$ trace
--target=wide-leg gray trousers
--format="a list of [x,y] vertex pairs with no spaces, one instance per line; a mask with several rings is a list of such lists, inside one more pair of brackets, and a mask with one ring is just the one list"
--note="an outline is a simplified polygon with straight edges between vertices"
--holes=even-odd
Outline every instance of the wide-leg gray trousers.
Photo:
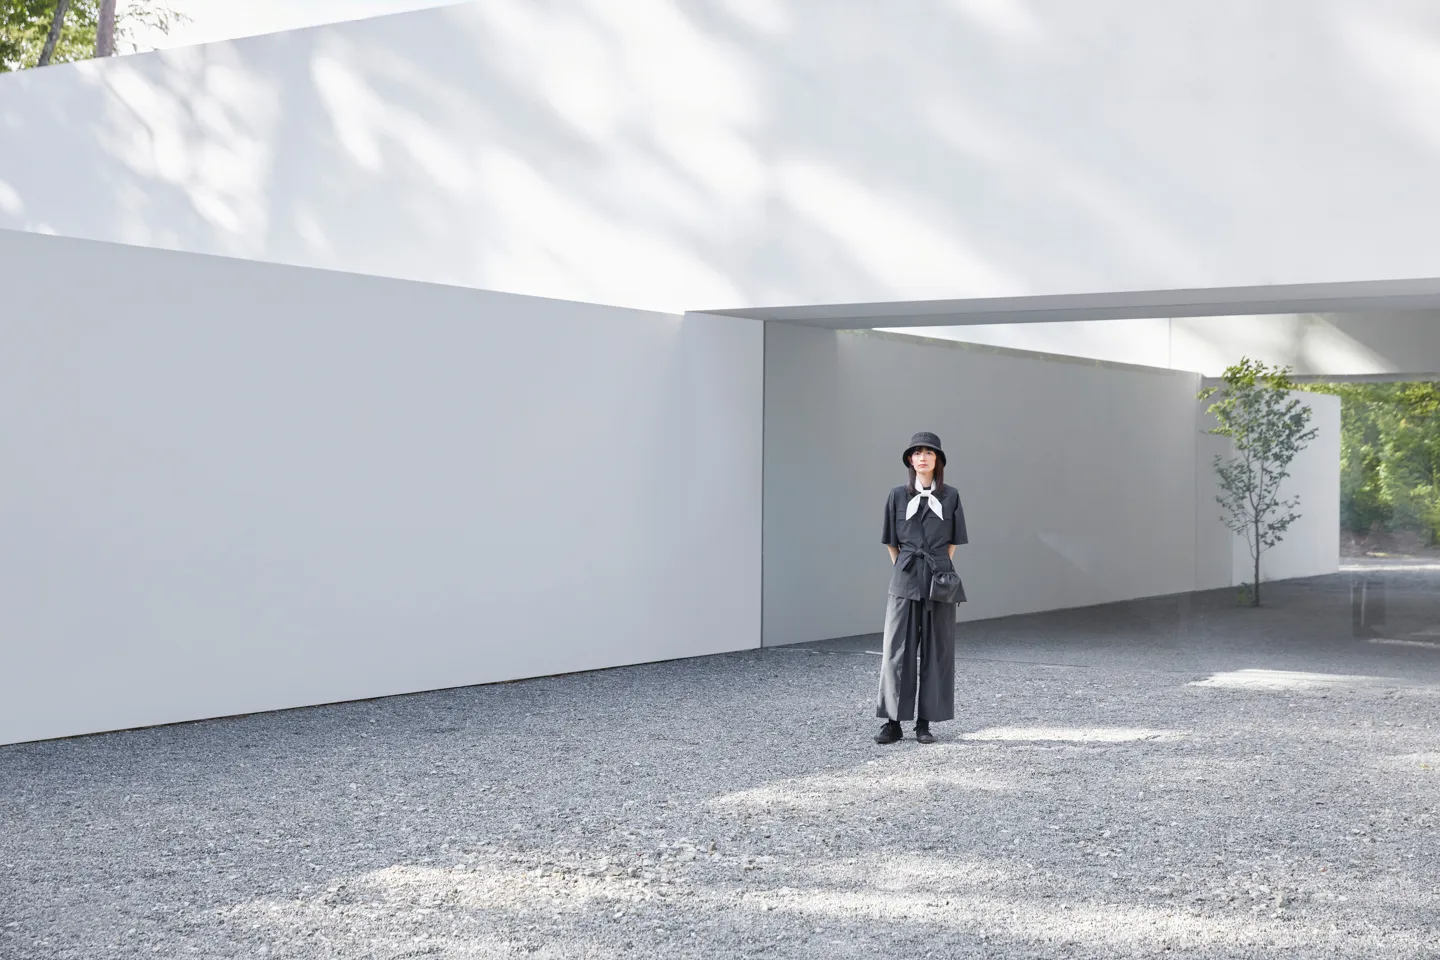
[[915,719],[937,722],[954,719],[955,605],[927,600],[912,600],[889,596],[884,625],[883,655],[876,716],[896,721]]

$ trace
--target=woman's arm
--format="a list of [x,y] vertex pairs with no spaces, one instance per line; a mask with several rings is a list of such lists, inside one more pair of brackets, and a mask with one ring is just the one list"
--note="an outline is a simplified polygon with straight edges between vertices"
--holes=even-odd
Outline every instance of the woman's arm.
[[894,492],[893,490],[888,498],[887,496],[882,532],[882,542],[886,547],[891,557],[892,565],[896,562],[899,554],[899,539],[895,527],[895,513]]
[[952,534],[950,538],[949,553],[952,560],[957,546],[968,542],[968,534],[962,504],[957,493],[954,500],[954,505],[951,511]]

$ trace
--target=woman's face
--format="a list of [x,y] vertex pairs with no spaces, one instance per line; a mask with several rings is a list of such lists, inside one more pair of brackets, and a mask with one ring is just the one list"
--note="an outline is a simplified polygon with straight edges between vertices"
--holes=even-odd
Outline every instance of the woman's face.
[[911,455],[911,465],[916,472],[922,474],[932,474],[937,461],[936,453],[928,448],[921,447],[916,449]]

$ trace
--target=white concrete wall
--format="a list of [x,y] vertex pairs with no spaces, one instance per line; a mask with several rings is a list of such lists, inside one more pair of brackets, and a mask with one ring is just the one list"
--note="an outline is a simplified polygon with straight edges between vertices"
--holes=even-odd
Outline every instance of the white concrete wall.
[[763,328],[751,320],[673,316],[0,231],[0,478],[0,743],[736,650],[759,645]]
[[1440,375],[1440,314],[1431,310],[1356,314],[1245,316],[1204,318],[1177,318],[1170,322],[1169,366],[1200,371],[1208,376],[1219,376],[1225,368],[1244,357],[1291,368],[1297,375],[1412,375],[1420,379]]
[[905,333],[1041,352],[1194,371],[1215,377],[1243,357],[1292,368],[1297,375],[1345,376],[1406,375],[1428,378],[1440,375],[1440,314],[1430,310],[1357,314],[1314,314],[961,325],[905,328]]
[[947,481],[958,487],[965,505],[971,543],[958,549],[955,560],[971,599],[957,610],[962,621],[1193,590],[1197,581],[1196,374],[1059,361],[898,335],[833,332],[771,323],[766,332],[765,644],[774,645],[879,631],[890,564],[880,539],[885,495],[906,476],[900,457],[909,436],[921,429],[939,433],[948,454]]
[[890,0],[580,0],[560,4],[486,0],[462,6],[0,78],[0,226],[663,310],[1440,277],[1440,179],[1434,176],[1440,117],[1440,8],[1420,0],[1176,0],[958,0],[898,4]]
[[1341,398],[1334,396],[1298,392],[1296,396],[1312,409],[1312,424],[1318,429],[1318,435],[1296,458],[1291,467],[1291,475],[1281,490],[1282,496],[1298,496],[1301,517],[1286,534],[1283,542],[1262,555],[1262,578],[1281,579],[1337,573],[1340,565],[1340,526]]
[[1243,549],[1243,545],[1221,520],[1222,510],[1215,498],[1219,491],[1213,464],[1215,456],[1228,457],[1233,451],[1230,439],[1207,432],[1215,421],[1204,413],[1205,403],[1197,407],[1195,431],[1196,444],[1194,465],[1196,498],[1194,505],[1194,518],[1196,533],[1196,590],[1205,590],[1231,587],[1240,582],[1237,578],[1236,549]]

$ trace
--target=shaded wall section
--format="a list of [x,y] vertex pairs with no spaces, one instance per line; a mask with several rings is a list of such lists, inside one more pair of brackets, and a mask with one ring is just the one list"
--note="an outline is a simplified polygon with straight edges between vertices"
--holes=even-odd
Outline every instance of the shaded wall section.
[[1440,241],[1431,212],[1440,207],[1440,90],[1433,67],[1440,40],[1440,7],[1415,0],[1190,0],[1148,4],[1125,0],[949,0],[932,3],[813,0],[483,0],[460,6],[0,77],[0,226],[666,311],[1440,277]]
[[0,743],[720,652],[759,644],[762,325],[753,321],[667,315],[0,231],[0,279],[8,293],[0,330],[0,581],[7,585],[0,609]]
[[955,557],[971,601],[958,608],[962,620],[1085,605],[1193,589],[1196,581],[1195,393],[1200,383],[1194,374],[1060,361],[893,334],[824,331],[771,323],[766,332],[765,644],[769,645],[873,632],[879,630],[890,563],[879,538],[887,490],[906,479],[900,455],[913,432],[929,429],[940,434],[948,455],[947,480],[961,490],[971,541]]

